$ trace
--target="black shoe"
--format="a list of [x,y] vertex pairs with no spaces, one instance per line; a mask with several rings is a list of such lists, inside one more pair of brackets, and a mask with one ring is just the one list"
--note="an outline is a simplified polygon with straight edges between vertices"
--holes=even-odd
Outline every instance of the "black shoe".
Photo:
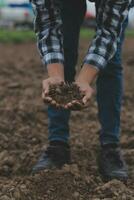
[[128,179],[128,175],[127,168],[125,161],[121,152],[120,147],[119,147],[112,145],[106,145],[101,148],[100,156],[99,154],[98,161],[99,171],[105,181],[108,181],[113,179],[117,179],[122,181],[126,181]]
[[50,142],[50,143],[46,150],[41,156],[39,160],[35,166],[33,168],[32,173],[34,174],[40,172],[40,171],[45,169],[60,168],[65,164],[69,164],[71,159],[70,150],[70,148],[68,144],[63,142],[57,141],[52,141],[54,142]]

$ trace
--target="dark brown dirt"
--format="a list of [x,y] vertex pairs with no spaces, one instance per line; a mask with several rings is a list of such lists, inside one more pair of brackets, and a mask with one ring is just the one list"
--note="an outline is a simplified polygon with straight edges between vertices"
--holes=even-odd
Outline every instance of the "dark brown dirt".
[[[71,122],[70,120],[71,132],[70,142],[72,147],[72,165],[64,167],[61,171],[57,170],[53,171],[45,171],[40,174],[33,176],[30,175],[31,170],[41,152],[46,148],[47,142],[47,128],[48,124],[47,117],[47,106],[44,106],[41,97],[41,87],[42,79],[47,75],[43,69],[34,44],[6,45],[0,44],[0,200],[86,200],[134,200],[134,99],[134,66],[132,62],[134,51],[134,39],[128,39],[125,44],[124,56],[125,72],[125,92],[122,113],[122,132],[121,143],[124,150],[124,154],[129,167],[130,177],[126,185],[116,180],[104,183],[99,175],[96,163],[96,156],[99,150],[98,131],[100,129],[97,117],[97,108],[96,103],[93,99],[89,108],[80,112],[72,112]],[[87,47],[87,40],[81,41],[81,49],[80,56],[82,59]]]
[[[80,90],[80,89],[76,84],[72,83],[73,84],[65,83],[61,83],[59,84],[50,84],[49,89],[49,91],[47,97],[51,97],[58,105],[59,108],[64,108],[68,103],[72,103],[73,101],[77,102],[75,106],[73,106],[73,110],[79,110],[83,108],[84,108],[84,104],[83,104],[82,100],[84,96]],[[44,102],[49,103],[46,99]]]

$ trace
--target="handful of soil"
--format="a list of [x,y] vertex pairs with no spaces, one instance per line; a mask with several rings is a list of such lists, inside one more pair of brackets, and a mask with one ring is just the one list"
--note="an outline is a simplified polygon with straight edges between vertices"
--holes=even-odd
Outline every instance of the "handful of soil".
[[48,97],[50,97],[54,100],[55,100],[57,104],[59,104],[60,107],[63,107],[69,103],[71,103],[73,101],[77,101],[77,103],[70,109],[73,110],[80,110],[84,108],[84,105],[82,101],[84,95],[82,93],[77,85],[73,83],[71,84],[66,83],[62,83],[61,84],[57,84],[53,85],[52,83],[49,87],[49,90]]

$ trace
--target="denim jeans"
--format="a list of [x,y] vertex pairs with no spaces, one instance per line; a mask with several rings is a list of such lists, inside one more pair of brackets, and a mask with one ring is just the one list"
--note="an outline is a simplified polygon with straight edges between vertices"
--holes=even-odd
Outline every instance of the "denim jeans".
[[[120,116],[122,100],[123,90],[123,79],[122,54],[122,46],[124,39],[124,35],[125,29],[127,25],[127,19],[124,24],[120,40],[118,43],[117,50],[115,55],[109,62],[106,68],[100,72],[97,82],[97,93],[98,113],[100,124],[101,124],[100,139],[101,144],[115,143],[119,143],[120,133]],[[85,1],[81,0],[62,0],[63,5],[62,6],[62,11],[61,16],[62,14],[63,27],[64,43],[65,63],[64,68],[65,74],[65,78],[68,82],[72,82],[74,80],[75,72],[75,66],[77,62],[80,27],[83,21],[86,9],[86,5]],[[50,106],[48,107],[49,131],[49,135],[48,137],[49,141],[58,140],[62,141],[67,142],[69,138],[69,125],[70,111],[68,110],[60,109],[60,110]]]

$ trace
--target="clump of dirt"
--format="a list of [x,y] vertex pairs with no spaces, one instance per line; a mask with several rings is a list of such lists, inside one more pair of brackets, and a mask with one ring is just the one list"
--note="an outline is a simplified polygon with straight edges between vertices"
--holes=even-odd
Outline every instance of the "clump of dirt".
[[48,96],[50,97],[57,102],[57,105],[58,103],[60,107],[63,107],[69,103],[74,102],[72,101],[77,101],[77,103],[74,107],[74,109],[80,109],[84,108],[84,104],[83,104],[82,100],[84,96],[80,90],[80,89],[76,84],[72,83],[71,84],[67,83],[61,83],[59,84],[50,84],[50,86]]
[[119,181],[115,179],[116,180],[113,180],[104,184],[103,186],[100,186],[95,189],[96,195],[96,196],[100,195],[98,196],[102,199],[107,197],[108,198],[113,199],[117,200],[116,199],[120,200],[131,199],[132,192],[126,187],[126,185]]
[[121,182],[116,180],[113,180],[107,183],[103,183],[99,177],[91,176],[85,176],[82,170],[81,172],[78,165],[74,164],[72,165],[68,165],[64,166],[61,170],[46,170],[37,174],[33,176],[15,178],[13,181],[7,182],[5,186],[1,185],[0,200],[13,200],[11,199],[18,200],[86,200],[84,199],[99,200],[107,199],[112,200],[133,200],[133,191]]
[[[35,44],[22,44],[20,45],[6,44],[0,46],[0,200],[134,200],[134,108],[134,86],[133,82],[134,72],[133,67],[125,66],[125,97],[123,102],[123,106],[121,119],[122,125],[121,143],[126,161],[129,169],[129,179],[126,185],[119,181],[114,180],[107,183],[103,182],[99,173],[96,161],[96,157],[99,152],[99,132],[100,128],[97,115],[97,106],[94,98],[91,100],[89,108],[80,112],[72,112],[70,123],[70,137],[72,164],[64,166],[61,170],[46,170],[34,176],[31,175],[31,171],[38,159],[42,151],[46,149],[48,138],[48,121],[47,106],[43,104],[41,96],[41,82],[47,74],[43,74],[41,63],[36,50]],[[126,40],[125,47],[124,56],[125,64],[129,57],[133,58],[134,46],[134,40],[130,38]],[[86,38],[81,44],[80,58],[83,58],[85,54],[84,49],[88,49],[89,43]],[[66,99],[66,93],[63,97]]]

